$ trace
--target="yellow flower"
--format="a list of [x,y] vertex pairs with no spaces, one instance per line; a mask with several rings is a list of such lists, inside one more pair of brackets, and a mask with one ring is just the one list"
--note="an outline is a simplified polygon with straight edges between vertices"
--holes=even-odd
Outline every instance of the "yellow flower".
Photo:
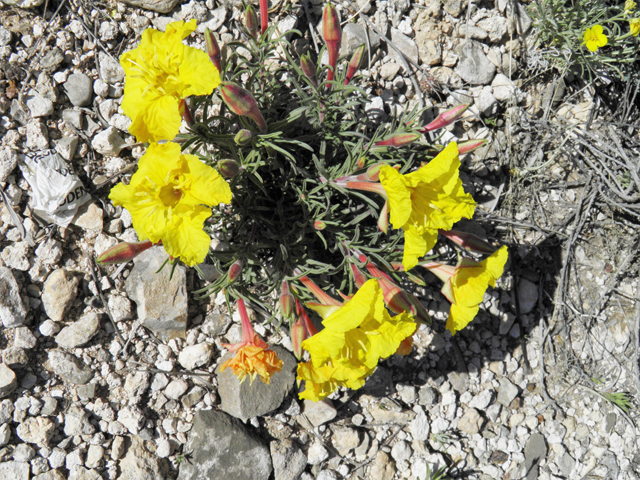
[[630,32],[632,36],[638,36],[640,32],[640,18],[634,18],[629,21],[630,27]]
[[395,229],[402,228],[405,234],[403,265],[407,272],[417,264],[418,258],[423,256],[435,246],[439,229],[450,230],[454,224],[462,218],[472,218],[476,205],[471,195],[465,193],[459,175],[460,162],[456,143],[451,143],[426,165],[411,173],[402,175],[390,166],[382,166],[380,174],[380,181],[388,196],[391,223]]
[[376,279],[369,279],[354,296],[322,322],[325,328],[315,335],[302,342],[302,347],[310,353],[311,361],[298,366],[298,380],[306,380],[305,391],[300,394],[300,398],[306,398],[316,401],[324,398],[340,386],[356,389],[361,387],[377,365],[379,360],[390,356],[396,352],[403,340],[415,332],[416,325],[409,313],[404,313],[391,317],[385,307],[382,289]]
[[143,32],[141,41],[138,47],[121,55],[120,62],[126,75],[122,110],[133,120],[129,130],[141,142],[164,140],[173,140],[178,133],[181,122],[179,107],[180,100],[190,95],[208,95],[220,84],[220,75],[206,53],[193,47],[186,46],[181,42],[196,29],[196,21],[192,20],[186,23],[181,21],[168,24],[164,33],[149,28]]
[[274,351],[266,348],[266,343],[260,340],[263,345],[249,343],[241,347],[237,350],[232,358],[224,362],[220,367],[220,373],[229,367],[240,382],[244,381],[247,375],[250,377],[251,384],[258,374],[265,384],[270,384],[270,377],[276,372],[281,370],[283,365],[283,361],[279,359]]
[[442,289],[443,293],[452,303],[446,327],[453,335],[468,325],[475,317],[479,310],[479,305],[482,301],[486,290],[489,286],[494,287],[496,279],[501,276],[508,257],[508,248],[503,246],[489,257],[479,263],[469,259],[463,259],[455,269],[454,273],[446,282]]
[[211,241],[209,235],[203,231],[203,223],[211,214],[210,206],[215,206],[221,203],[230,203],[232,198],[230,187],[217,171],[203,163],[195,155],[181,154],[180,145],[171,142],[163,144],[151,144],[145,154],[140,158],[138,170],[132,177],[129,185],[119,184],[112,189],[109,197],[115,205],[122,205],[131,213],[133,225],[141,241],[148,239],[155,243],[162,242],[167,253],[174,258],[180,258],[184,263],[190,266],[200,263],[205,259]]
[[626,0],[624,6],[624,10],[623,14],[626,16],[627,15],[631,15],[634,13],[636,6],[636,2],[635,2],[631,0]]
[[582,44],[586,44],[588,49],[593,52],[597,51],[598,48],[603,47],[607,44],[608,40],[603,31],[603,27],[599,25],[594,25],[593,27],[587,28],[584,34],[584,40]]

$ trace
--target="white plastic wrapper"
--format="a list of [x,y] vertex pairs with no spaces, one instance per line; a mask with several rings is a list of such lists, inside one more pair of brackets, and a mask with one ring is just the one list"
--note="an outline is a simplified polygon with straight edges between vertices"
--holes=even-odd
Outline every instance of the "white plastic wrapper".
[[32,190],[33,206],[34,212],[44,219],[63,227],[68,226],[80,206],[89,201],[91,197],[86,191],[81,181],[53,148],[35,153],[26,153],[20,167]]

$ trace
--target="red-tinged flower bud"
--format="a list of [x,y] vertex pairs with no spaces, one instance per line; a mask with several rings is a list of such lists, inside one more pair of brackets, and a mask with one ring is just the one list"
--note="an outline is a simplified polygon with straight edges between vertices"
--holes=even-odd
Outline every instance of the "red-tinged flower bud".
[[361,157],[357,160],[356,165],[359,168],[363,168],[365,164],[366,159],[364,158],[366,157]]
[[316,220],[313,225],[314,229],[319,230],[323,230],[326,228],[326,224],[325,222],[320,220]]
[[421,286],[426,286],[426,283],[423,278],[410,272],[406,272],[406,277],[414,283]]
[[213,33],[207,28],[205,31],[205,45],[206,51],[211,61],[222,76],[222,70],[221,51]]
[[483,139],[481,140],[469,140],[458,144],[459,155],[464,155],[462,154],[470,153],[484,145],[489,140]]
[[375,182],[379,180],[379,176],[381,168],[384,164],[380,163],[379,163],[369,167],[366,172],[367,177],[369,181]]
[[248,4],[245,10],[245,26],[251,36],[255,39],[257,39],[259,34],[259,28],[257,15],[252,5]]
[[284,280],[281,286],[281,290],[279,300],[281,312],[284,317],[288,319],[292,318],[294,313],[295,301],[295,297],[291,293],[288,281]]
[[261,29],[263,35],[266,31],[268,26],[268,0],[259,0],[260,11],[261,21]]
[[383,146],[400,147],[411,143],[420,138],[420,134],[416,133],[405,133],[394,135],[389,138],[375,143],[375,146]]
[[385,303],[393,312],[398,313],[406,312],[414,314],[415,308],[409,294],[398,286],[393,282],[385,278],[379,278],[378,281],[383,291],[383,296]]
[[228,282],[229,284],[233,283],[240,277],[242,272],[243,263],[244,262],[240,259],[236,261],[229,267],[228,274]]
[[341,30],[337,10],[329,3],[327,3],[323,11],[323,36],[326,43],[329,56],[329,69],[327,77],[327,80],[330,81],[334,79],[337,62],[341,43]]
[[400,344],[396,352],[395,353],[396,355],[405,356],[410,354],[412,350],[414,340],[413,335],[409,335],[411,336],[406,337]]
[[344,85],[347,85],[360,67],[364,56],[365,46],[363,43],[355,51],[348,65],[347,73],[345,78]]
[[317,70],[316,66],[311,59],[308,53],[301,56],[300,61],[301,59],[301,68],[304,74],[307,76],[314,87],[318,86],[316,71]]
[[225,159],[217,162],[217,168],[221,175],[226,178],[231,178],[238,174],[241,168],[241,167],[235,160],[231,159]]
[[418,131],[424,133],[438,129],[443,128],[453,123],[460,118],[463,113],[467,110],[470,104],[461,104],[446,111],[442,113],[433,121]]
[[408,294],[409,300],[412,304],[412,308],[411,312],[415,320],[421,323],[428,325],[432,325],[432,320],[427,311],[420,302],[414,295]]
[[138,255],[152,246],[154,245],[149,239],[141,242],[131,242],[118,244],[101,254],[95,261],[99,264],[116,264],[128,262]]
[[222,98],[229,109],[234,113],[241,116],[246,116],[254,120],[263,134],[267,131],[267,125],[258,107],[256,100],[250,92],[236,84],[227,82],[220,83],[219,90]]
[[354,281],[357,287],[360,288],[366,283],[367,279],[367,278],[364,274],[355,264],[351,263],[349,265],[354,278]]
[[180,99],[179,108],[179,112],[181,116],[185,121],[190,128],[193,125],[194,121],[192,113],[190,108],[187,102],[187,98]]
[[388,201],[385,201],[384,205],[380,212],[378,220],[378,227],[382,232],[386,234],[388,231],[389,220],[388,209]]
[[469,251],[474,253],[491,255],[496,250],[491,245],[474,234],[453,230],[447,231],[439,230],[439,233],[461,247]]
[[291,328],[290,336],[294,354],[298,360],[302,360],[302,343],[307,337],[307,332],[301,317]]
[[249,144],[251,140],[253,135],[250,131],[245,129],[241,129],[235,136],[234,139],[235,143],[240,146],[244,146]]

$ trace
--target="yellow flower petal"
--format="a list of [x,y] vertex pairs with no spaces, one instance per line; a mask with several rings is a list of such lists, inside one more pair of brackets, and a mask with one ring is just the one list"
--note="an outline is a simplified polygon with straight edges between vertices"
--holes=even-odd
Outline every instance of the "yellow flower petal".
[[274,351],[267,348],[263,348],[252,344],[248,344],[237,350],[232,358],[224,362],[220,367],[220,372],[230,367],[232,371],[241,383],[248,375],[251,382],[259,375],[263,383],[270,384],[270,378],[276,372],[282,371],[283,361],[279,359]]

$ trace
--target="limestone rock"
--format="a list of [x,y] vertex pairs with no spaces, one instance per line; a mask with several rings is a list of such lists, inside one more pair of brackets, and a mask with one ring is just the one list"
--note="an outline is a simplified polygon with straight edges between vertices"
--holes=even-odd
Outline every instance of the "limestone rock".
[[0,319],[5,328],[11,328],[24,325],[26,320],[27,309],[22,301],[19,287],[10,269],[5,267],[0,267]]
[[63,319],[66,311],[71,305],[76,297],[77,289],[80,279],[64,269],[57,269],[51,273],[44,284],[42,296],[43,306],[47,314],[52,320],[59,321]]

